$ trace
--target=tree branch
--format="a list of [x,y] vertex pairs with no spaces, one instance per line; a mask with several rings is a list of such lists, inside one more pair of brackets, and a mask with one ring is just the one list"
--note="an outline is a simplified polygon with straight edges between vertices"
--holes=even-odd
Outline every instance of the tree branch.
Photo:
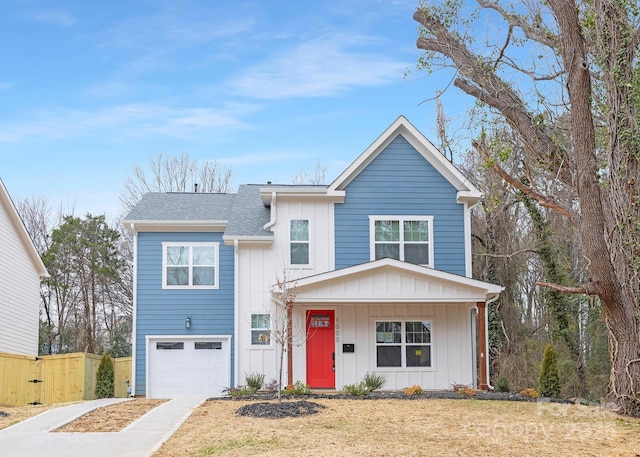
[[596,283],[590,282],[577,287],[571,287],[563,286],[558,284],[541,281],[535,283],[539,286],[559,291],[563,293],[575,294],[596,295],[598,294],[598,288]]
[[[495,173],[512,186],[526,195],[534,199],[542,206],[551,209],[564,217],[570,222],[575,225],[575,220],[571,211],[557,202],[554,198],[544,195],[531,188],[513,177],[497,163],[494,160],[491,166]],[[486,145],[477,141],[473,141],[473,146],[481,156],[487,159],[491,158]]]
[[538,26],[534,26],[528,23],[524,17],[509,13],[505,10],[497,3],[484,0],[477,0],[479,4],[482,8],[492,9],[499,13],[507,22],[511,28],[514,27],[519,27],[527,38],[549,47],[556,50],[558,46],[558,38],[549,30]]

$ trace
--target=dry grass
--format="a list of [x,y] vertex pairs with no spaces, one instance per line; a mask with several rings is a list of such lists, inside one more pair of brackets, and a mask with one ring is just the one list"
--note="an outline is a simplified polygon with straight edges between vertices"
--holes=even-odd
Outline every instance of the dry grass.
[[157,406],[165,402],[166,400],[135,399],[135,400],[126,401],[103,407],[98,408],[55,430],[55,432],[117,432],[121,430],[125,427]]
[[6,413],[9,415],[4,417],[4,414],[0,414],[0,429],[5,428],[34,416],[59,405],[30,405],[26,406],[17,407],[9,406],[0,406],[0,412]]
[[180,429],[154,456],[315,456],[506,456],[615,456],[634,457],[640,454],[640,420],[620,417],[597,408],[577,405],[473,400],[341,400],[319,399],[314,401],[327,407],[316,415],[298,418],[268,419],[235,416],[235,411],[246,403],[233,401],[211,401],[198,408]]

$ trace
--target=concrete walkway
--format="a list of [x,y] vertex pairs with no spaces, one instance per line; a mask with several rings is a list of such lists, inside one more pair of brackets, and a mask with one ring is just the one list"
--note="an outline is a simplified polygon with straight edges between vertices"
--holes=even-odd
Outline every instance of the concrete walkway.
[[119,432],[79,433],[61,433],[52,431],[96,408],[123,401],[128,399],[107,399],[90,401],[52,409],[0,431],[0,454],[4,457],[120,457],[144,457],[152,455],[182,424],[191,414],[194,409],[204,402],[206,398],[190,398],[186,397],[173,399],[155,408]]

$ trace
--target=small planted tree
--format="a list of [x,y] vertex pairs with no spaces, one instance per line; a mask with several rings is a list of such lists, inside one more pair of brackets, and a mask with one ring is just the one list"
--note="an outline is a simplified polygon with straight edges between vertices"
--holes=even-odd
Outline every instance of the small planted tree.
[[95,392],[96,398],[110,398],[114,397],[114,381],[115,377],[114,366],[111,358],[107,353],[103,353],[96,375],[96,385]]
[[557,356],[552,342],[549,342],[545,348],[542,361],[542,365],[539,377],[538,388],[539,394],[544,397],[559,397],[561,386],[557,363]]

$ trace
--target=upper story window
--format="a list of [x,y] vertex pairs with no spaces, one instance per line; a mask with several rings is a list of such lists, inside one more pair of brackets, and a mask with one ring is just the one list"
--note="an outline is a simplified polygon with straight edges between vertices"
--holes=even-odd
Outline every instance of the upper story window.
[[433,216],[370,216],[371,261],[386,258],[391,258],[421,265],[433,266],[433,248],[432,236]]
[[310,247],[309,224],[309,220],[305,219],[292,219],[290,222],[290,258],[289,260],[291,265],[310,265]]
[[195,243],[165,242],[163,246],[163,288],[174,289],[194,288],[205,289],[218,289],[218,255],[219,243]]

